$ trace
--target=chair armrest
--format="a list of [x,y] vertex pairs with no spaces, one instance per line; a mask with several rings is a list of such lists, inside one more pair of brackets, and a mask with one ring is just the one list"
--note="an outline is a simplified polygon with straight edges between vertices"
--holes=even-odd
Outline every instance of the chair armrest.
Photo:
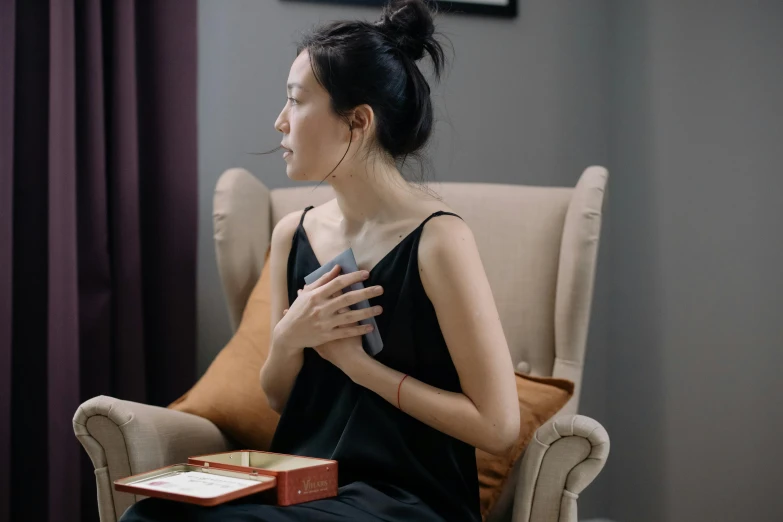
[[114,480],[175,463],[186,463],[189,456],[231,450],[231,443],[211,421],[195,415],[159,407],[121,400],[106,396],[97,396],[83,403],[76,412],[73,419],[74,433],[87,452],[94,465],[98,492],[99,513],[101,522],[115,522],[131,504],[144,497],[115,491],[113,485]]
[[512,520],[516,522],[577,522],[577,500],[580,493],[591,483],[604,467],[609,453],[610,443],[608,434],[601,424],[591,418],[580,415],[566,415],[551,420],[539,428],[524,453],[517,485]]

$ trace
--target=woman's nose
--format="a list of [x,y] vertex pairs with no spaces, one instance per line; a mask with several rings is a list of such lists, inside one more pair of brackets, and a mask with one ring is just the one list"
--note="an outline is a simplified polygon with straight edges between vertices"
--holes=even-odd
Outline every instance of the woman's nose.
[[283,114],[281,111],[281,113],[276,120],[274,126],[276,130],[280,132],[285,134],[287,130],[287,124],[284,118],[283,119]]

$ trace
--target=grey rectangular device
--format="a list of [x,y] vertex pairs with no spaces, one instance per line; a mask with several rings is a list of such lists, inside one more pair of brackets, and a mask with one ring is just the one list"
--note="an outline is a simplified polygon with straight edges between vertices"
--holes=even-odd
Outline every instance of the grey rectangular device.
[[[323,275],[328,272],[336,265],[340,266],[342,275],[359,271],[352,249],[349,248],[305,277],[305,284],[311,284]],[[363,335],[366,341],[363,346],[368,355],[375,356],[383,349],[383,343],[374,316],[360,321],[361,325],[372,325],[374,330]],[[349,307],[354,310],[365,309],[370,307],[369,301],[365,299]],[[344,289],[343,292],[360,290],[364,288],[364,284],[360,281]]]

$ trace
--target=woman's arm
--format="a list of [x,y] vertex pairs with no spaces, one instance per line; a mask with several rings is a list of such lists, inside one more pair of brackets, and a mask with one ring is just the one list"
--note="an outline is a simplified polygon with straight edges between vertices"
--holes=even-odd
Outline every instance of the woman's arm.
[[274,334],[276,325],[283,316],[283,310],[288,308],[287,265],[294,234],[300,220],[302,211],[297,211],[283,217],[274,228],[271,243],[270,261],[271,281],[270,288],[271,308],[270,337],[271,341],[268,357],[260,371],[260,379],[262,388],[267,397],[270,407],[277,412],[281,413],[287,401],[296,378],[303,364],[303,350],[282,345]]
[[463,393],[446,392],[408,376],[399,388],[403,374],[384,365],[369,357],[354,357],[344,370],[355,382],[377,393],[396,407],[399,395],[401,409],[421,422],[490,453],[501,454],[507,451],[518,438],[520,423],[518,400],[512,362],[490,287],[472,234],[468,226],[457,217],[445,216],[429,221],[422,234],[418,254],[420,275],[425,290],[435,308],[440,326],[459,376]]

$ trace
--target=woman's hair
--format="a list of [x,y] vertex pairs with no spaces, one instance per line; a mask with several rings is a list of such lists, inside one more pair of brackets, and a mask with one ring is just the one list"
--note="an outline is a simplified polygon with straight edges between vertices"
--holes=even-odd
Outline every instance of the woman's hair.
[[368,144],[368,151],[383,151],[395,160],[404,160],[410,155],[416,155],[425,147],[431,135],[434,122],[433,109],[429,85],[416,63],[427,54],[431,57],[435,79],[439,79],[445,64],[443,48],[434,37],[435,31],[432,12],[424,0],[393,0],[384,7],[380,20],[374,23],[362,21],[337,21],[318,27],[302,39],[297,48],[297,55],[307,49],[315,79],[329,92],[333,111],[345,119],[347,126],[350,110],[361,104],[368,104],[374,110],[376,121],[376,134],[373,143]]
[[431,136],[434,123],[433,109],[429,85],[416,63],[429,54],[435,79],[439,81],[445,65],[445,56],[441,44],[435,39],[434,12],[425,0],[391,0],[383,9],[381,17],[377,22],[357,21],[334,21],[317,27],[305,35],[296,47],[297,56],[304,50],[308,51],[312,70],[317,81],[330,94],[332,110],[349,125],[350,111],[363,103],[373,108],[376,124],[376,132],[373,141],[367,144],[367,153],[380,153],[385,158],[404,163],[409,156],[422,159],[421,153]]

